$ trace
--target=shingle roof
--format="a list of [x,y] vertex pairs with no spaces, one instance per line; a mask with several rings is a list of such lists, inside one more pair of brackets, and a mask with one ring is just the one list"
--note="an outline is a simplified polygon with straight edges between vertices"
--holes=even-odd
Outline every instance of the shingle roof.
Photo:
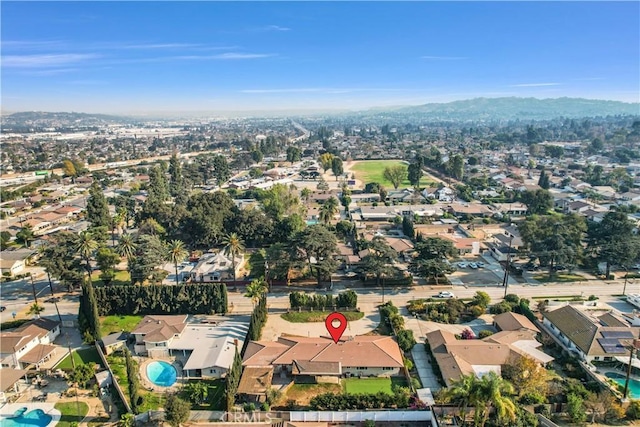
[[273,374],[273,366],[266,366],[264,367],[247,367],[243,369],[243,373],[237,390],[237,394],[264,395],[267,390],[271,385]]
[[522,329],[528,329],[534,331],[539,332],[538,328],[526,317],[520,314],[515,313],[511,312],[507,312],[494,316],[494,322],[498,327],[502,331],[512,331]]
[[187,315],[146,315],[131,333],[133,334],[145,334],[144,341],[151,342],[159,342],[166,341],[175,335],[181,333],[186,326]]

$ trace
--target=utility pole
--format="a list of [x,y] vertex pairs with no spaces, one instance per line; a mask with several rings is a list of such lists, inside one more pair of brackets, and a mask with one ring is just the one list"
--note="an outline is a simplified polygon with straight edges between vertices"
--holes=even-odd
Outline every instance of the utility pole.
[[628,276],[628,269],[627,267],[623,267],[625,268],[625,275],[624,280],[623,293],[621,294],[626,295],[626,291]]
[[513,235],[511,235],[509,241],[508,251],[506,264],[505,267],[505,272],[503,277],[504,297],[506,297],[508,289],[509,270],[510,266],[511,256],[512,243],[513,239]]
[[49,271],[47,269],[47,275],[49,286],[54,303],[55,308],[60,322],[60,326],[62,329],[62,320],[60,312],[57,304],[57,300],[55,296],[51,278]]

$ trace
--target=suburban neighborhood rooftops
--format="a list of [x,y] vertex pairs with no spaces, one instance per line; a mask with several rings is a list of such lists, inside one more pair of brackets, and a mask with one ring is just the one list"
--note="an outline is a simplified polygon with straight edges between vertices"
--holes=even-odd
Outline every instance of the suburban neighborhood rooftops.
[[262,366],[260,367],[245,367],[237,390],[237,394],[261,395],[266,393],[267,389],[271,387],[273,372],[273,367],[269,366]]
[[511,312],[507,312],[495,316],[494,321],[495,325],[502,331],[512,331],[522,329],[528,329],[534,331],[539,332],[538,328],[526,317],[520,314]]
[[146,315],[131,333],[135,335],[144,335],[144,340],[150,342],[161,342],[166,341],[172,337],[182,332],[186,325],[187,315]]

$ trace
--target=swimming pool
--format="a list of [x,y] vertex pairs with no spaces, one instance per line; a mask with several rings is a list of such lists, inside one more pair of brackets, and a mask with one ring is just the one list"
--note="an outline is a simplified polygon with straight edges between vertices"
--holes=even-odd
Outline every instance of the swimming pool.
[[28,407],[23,407],[16,411],[13,416],[0,418],[0,427],[45,427],[51,422],[53,417],[47,414],[41,409],[35,409],[28,412]]
[[174,366],[166,362],[162,361],[155,361],[148,364],[146,370],[147,375],[149,379],[153,384],[164,387],[168,387],[173,385],[177,380],[177,372]]
[[[640,399],[640,381],[630,378],[629,383],[629,388],[628,397],[635,399]],[[613,380],[617,383],[624,387],[626,379],[625,375],[613,372],[606,372],[605,376]]]

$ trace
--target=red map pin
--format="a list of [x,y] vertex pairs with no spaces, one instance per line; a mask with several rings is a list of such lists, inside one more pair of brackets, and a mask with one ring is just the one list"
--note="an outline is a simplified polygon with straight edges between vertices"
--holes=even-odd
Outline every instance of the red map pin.
[[[337,312],[332,312],[334,313],[329,314],[325,320],[325,325],[329,333],[336,344],[338,343],[341,337],[346,329],[347,325],[347,320],[345,316],[341,313]],[[339,323],[339,325],[335,326],[335,323]]]

